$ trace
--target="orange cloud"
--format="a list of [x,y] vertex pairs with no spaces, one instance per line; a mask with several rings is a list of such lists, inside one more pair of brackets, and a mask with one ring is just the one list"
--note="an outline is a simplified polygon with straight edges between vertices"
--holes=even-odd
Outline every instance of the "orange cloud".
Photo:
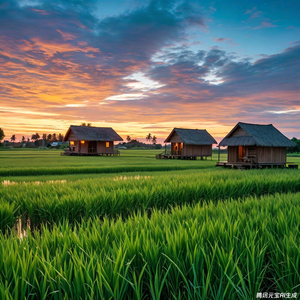
[[63,32],[59,29],[55,30],[60,33],[62,36],[64,40],[64,41],[76,39],[77,37],[74,35],[70,33]]

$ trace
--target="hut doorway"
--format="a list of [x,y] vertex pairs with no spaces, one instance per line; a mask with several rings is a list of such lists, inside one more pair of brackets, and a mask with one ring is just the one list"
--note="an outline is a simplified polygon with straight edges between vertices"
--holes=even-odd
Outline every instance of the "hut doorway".
[[246,155],[246,147],[244,146],[238,146],[238,162],[243,162],[244,158]]
[[95,141],[89,141],[88,150],[89,153],[97,153],[97,142]]
[[172,154],[175,155],[182,155],[183,153],[182,154],[183,150],[183,143],[178,142],[180,143],[172,143],[173,148],[172,151],[173,149]]

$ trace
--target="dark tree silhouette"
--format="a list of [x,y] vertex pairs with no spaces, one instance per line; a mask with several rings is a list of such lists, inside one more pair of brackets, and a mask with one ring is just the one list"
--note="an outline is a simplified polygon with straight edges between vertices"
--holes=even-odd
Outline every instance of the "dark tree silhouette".
[[48,134],[47,136],[47,140],[50,141],[52,140],[52,134]]
[[157,137],[154,135],[153,134],[152,141],[152,142],[154,146],[157,142]]
[[287,150],[288,153],[299,152],[300,152],[300,139],[298,139],[295,137],[294,137],[290,140],[292,141],[297,145],[294,147],[289,147]]
[[152,139],[152,136],[150,132],[146,137],[146,139],[149,143]]
[[4,131],[1,127],[0,130],[0,142],[5,136]]
[[55,142],[57,141],[57,137],[56,133],[53,133],[52,136],[52,141]]
[[83,122],[82,124],[81,122],[81,126],[84,126],[91,127],[91,123],[87,123]]
[[60,132],[58,136],[58,141],[61,142],[63,142],[64,137]]
[[22,136],[22,142],[24,143],[26,140],[25,136]]
[[129,143],[131,141],[131,137],[128,135],[126,138],[126,139]]
[[16,140],[16,136],[14,135],[12,135],[10,139],[10,140],[14,142]]
[[46,141],[47,139],[47,134],[44,133],[42,136],[42,139]]

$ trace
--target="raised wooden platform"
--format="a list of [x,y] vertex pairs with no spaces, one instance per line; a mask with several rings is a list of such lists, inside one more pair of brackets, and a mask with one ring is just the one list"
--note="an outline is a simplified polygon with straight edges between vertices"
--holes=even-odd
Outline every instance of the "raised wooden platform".
[[218,167],[219,166],[227,168],[238,169],[253,169],[272,168],[289,168],[298,169],[298,165],[290,162],[281,162],[283,163],[277,162],[271,162],[259,163],[239,162],[217,162],[216,166]]
[[120,156],[120,151],[118,151],[118,150],[112,153],[97,153],[93,152],[85,153],[80,153],[67,150],[61,153],[60,154],[60,155],[71,156]]
[[199,159],[203,160],[203,159],[207,160],[207,157],[211,157],[212,159],[212,156],[190,156],[180,155],[176,155],[161,153],[162,154],[157,154],[156,157],[158,159],[176,159],[191,160],[195,160],[199,158]]

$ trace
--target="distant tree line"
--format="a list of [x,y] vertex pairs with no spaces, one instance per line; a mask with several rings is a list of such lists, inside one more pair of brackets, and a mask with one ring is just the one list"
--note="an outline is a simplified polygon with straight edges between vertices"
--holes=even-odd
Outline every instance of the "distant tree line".
[[[36,134],[32,134],[31,138],[27,138],[27,140],[25,136],[22,136],[21,140],[23,143],[32,141],[36,141],[41,139],[48,142],[63,142],[64,137],[65,136],[60,133],[58,135],[57,133],[49,134],[44,133],[41,135],[38,133],[34,133]],[[1,127],[0,129],[0,143],[4,138],[5,136],[4,131]],[[13,134],[10,139],[11,142],[15,142],[16,140],[16,136],[17,135]],[[90,123],[81,123],[80,126],[85,126],[90,127],[93,125]]]
[[156,136],[149,133],[146,137],[148,144],[141,142],[136,139],[132,139],[129,134],[126,138],[127,144],[126,142],[120,143],[119,142],[119,146],[124,146],[129,149],[130,148],[138,148],[157,149],[161,149],[162,147],[162,145],[161,144],[157,144],[157,138]]
[[[21,140],[24,144],[24,142],[36,141],[41,139],[45,141],[52,142],[63,142],[64,137],[65,136],[60,133],[58,135],[57,133],[49,134],[45,134],[47,133],[42,134],[42,138],[39,133],[34,133],[36,134],[32,134],[31,138],[27,138],[24,136],[23,135]],[[0,143],[4,138],[5,136],[4,131],[1,127],[0,129]],[[13,142],[17,141],[16,140],[16,135],[14,134],[10,137],[10,141]]]
[[[151,133],[149,133],[146,137],[146,139],[148,143],[153,143],[151,144],[156,145],[157,143],[157,137],[154,135],[153,137]],[[126,137],[126,141],[129,143],[133,141],[138,141],[136,140],[132,140],[130,136],[129,135]]]
[[[38,133],[32,134],[31,139],[28,138],[27,142],[28,141],[36,141],[41,139],[48,142],[63,142],[64,137],[65,136],[60,133],[59,134],[55,133],[51,134],[47,134],[45,133],[40,136],[41,135]],[[22,136],[22,142],[25,142],[26,140],[25,136]]]
[[291,139],[296,145],[296,147],[288,148],[287,151],[289,153],[300,153],[300,139],[298,139],[294,137]]

